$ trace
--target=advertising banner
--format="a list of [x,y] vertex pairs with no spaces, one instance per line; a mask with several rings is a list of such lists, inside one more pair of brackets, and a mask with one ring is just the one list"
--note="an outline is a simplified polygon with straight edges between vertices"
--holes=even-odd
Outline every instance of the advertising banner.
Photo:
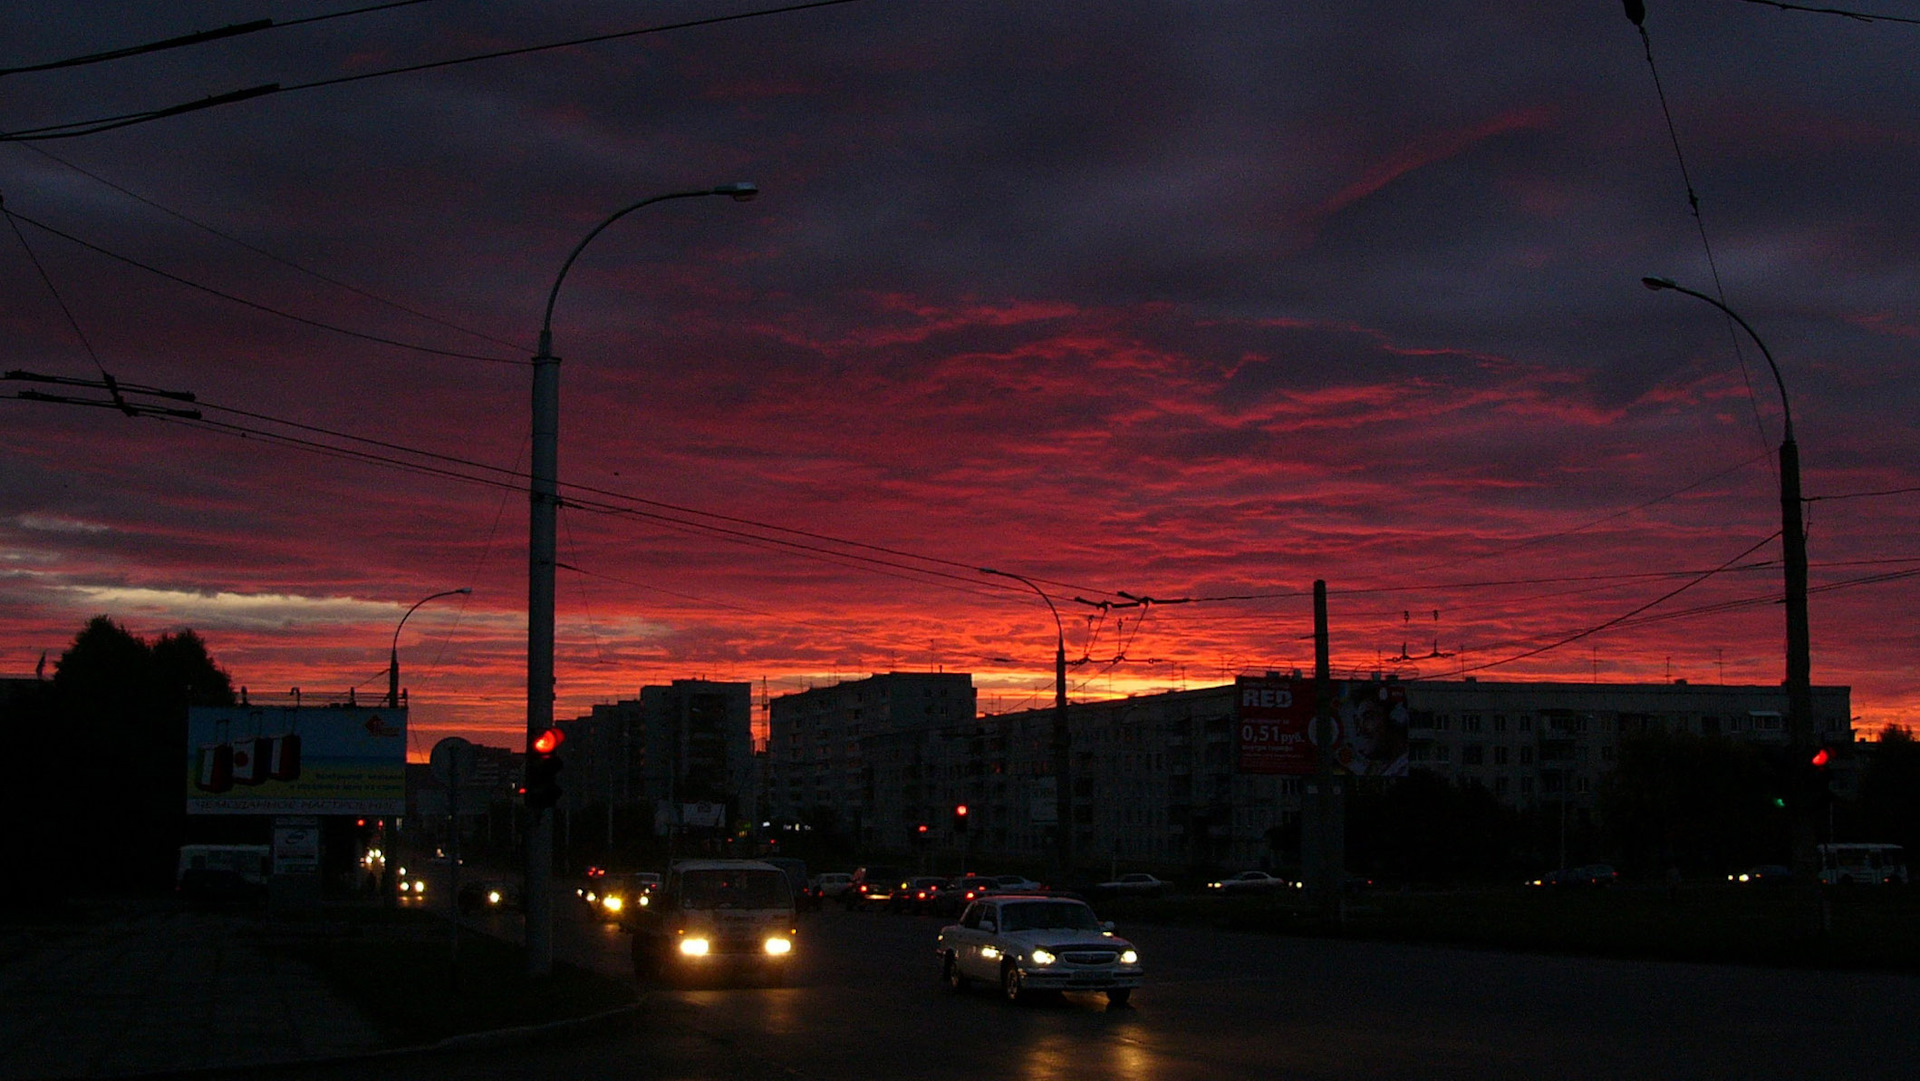
[[1245,677],[1236,678],[1240,740],[1239,773],[1305,776],[1314,772],[1315,758],[1309,730],[1314,711],[1313,681],[1304,679]]
[[238,707],[196,707],[189,710],[186,809],[189,814],[255,814],[288,815],[405,813],[406,708],[238,706]]
[[[1239,730],[1239,773],[1308,777],[1316,771],[1316,746],[1313,740],[1314,687],[1311,679],[1240,677],[1236,680]],[[1341,775],[1405,776],[1408,769],[1408,712],[1404,689],[1394,684],[1355,681],[1334,683],[1333,744],[1334,773]]]

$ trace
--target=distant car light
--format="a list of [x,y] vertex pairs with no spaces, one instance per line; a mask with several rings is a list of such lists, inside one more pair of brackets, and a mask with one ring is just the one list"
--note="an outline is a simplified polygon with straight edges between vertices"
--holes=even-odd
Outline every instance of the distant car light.
[[1137,951],[1129,949],[1124,951],[1120,954],[1118,959],[1121,964],[1130,965],[1134,965],[1139,963],[1139,956]]
[[610,895],[602,899],[601,905],[606,911],[616,913],[622,910],[624,903],[621,897]]
[[773,936],[766,939],[764,943],[764,951],[771,956],[782,956],[790,953],[792,949],[792,941],[788,938],[777,936]]
[[680,943],[679,949],[682,954],[689,957],[700,957],[705,956],[710,952],[711,944],[708,939],[695,937],[684,938]]
[[642,907],[647,907],[651,901],[647,894],[642,894],[638,899],[638,904]]
[[1043,966],[1053,964],[1057,959],[1053,953],[1041,948],[1034,948],[1029,955],[1034,964]]
[[413,884],[413,891],[417,896],[425,893],[427,887],[424,880],[416,880]]
[[487,902],[491,905],[498,905],[502,903],[503,897],[502,893],[497,890],[490,890],[486,895]]

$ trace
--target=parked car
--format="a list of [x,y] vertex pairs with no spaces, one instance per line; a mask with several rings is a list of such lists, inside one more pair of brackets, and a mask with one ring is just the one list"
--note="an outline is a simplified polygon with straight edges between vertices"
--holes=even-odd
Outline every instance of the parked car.
[[1037,992],[1062,991],[1104,992],[1110,1004],[1124,1007],[1144,977],[1138,950],[1129,941],[1114,935],[1111,923],[1101,923],[1085,902],[1067,897],[991,896],[969,905],[959,923],[943,928],[936,941],[942,980],[951,990],[962,991],[976,981],[994,985],[1010,1001],[1020,1002]]
[[1291,888],[1293,884],[1286,880],[1260,870],[1249,870],[1207,883],[1207,889],[1212,892],[1226,894],[1251,893],[1274,893]]
[[1167,892],[1168,884],[1154,876],[1146,873],[1130,873],[1121,875],[1117,879],[1097,884],[1093,890],[1098,894],[1108,896],[1139,896],[1158,897]]
[[994,881],[1000,892],[1044,892],[1047,888],[1037,881],[1018,875],[1001,875],[994,877]]

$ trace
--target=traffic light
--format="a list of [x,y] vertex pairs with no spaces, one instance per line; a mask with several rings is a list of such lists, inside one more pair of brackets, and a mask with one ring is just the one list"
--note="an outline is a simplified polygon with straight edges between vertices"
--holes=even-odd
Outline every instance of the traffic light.
[[1818,809],[1829,805],[1832,800],[1830,765],[1833,757],[1828,747],[1821,746],[1809,757],[1801,772],[1802,802],[1811,809]]
[[912,837],[913,842],[917,845],[923,845],[928,842],[930,835],[930,828],[927,823],[921,822],[915,828]]
[[968,828],[969,814],[969,808],[965,803],[955,805],[953,809],[953,831],[958,834],[965,834]]
[[561,794],[557,776],[563,766],[557,752],[565,737],[559,728],[548,728],[530,741],[526,759],[524,791],[528,808],[549,809],[556,805]]

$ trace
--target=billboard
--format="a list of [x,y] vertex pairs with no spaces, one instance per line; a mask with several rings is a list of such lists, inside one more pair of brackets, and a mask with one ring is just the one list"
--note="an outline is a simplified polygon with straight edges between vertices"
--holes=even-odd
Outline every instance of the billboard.
[[186,809],[189,814],[405,814],[406,708],[237,706],[237,707],[195,707],[188,711]]
[[[1239,734],[1239,773],[1302,776],[1314,774],[1316,767],[1316,746],[1313,739],[1314,685],[1311,679],[1240,677],[1236,681]],[[1333,772],[1343,775],[1405,776],[1408,769],[1408,712],[1404,688],[1389,683],[1359,681],[1333,683]]]
[[1315,759],[1309,726],[1314,715],[1314,693],[1312,680],[1240,676],[1236,680],[1240,741],[1239,772],[1253,774],[1304,775],[1314,773]]

